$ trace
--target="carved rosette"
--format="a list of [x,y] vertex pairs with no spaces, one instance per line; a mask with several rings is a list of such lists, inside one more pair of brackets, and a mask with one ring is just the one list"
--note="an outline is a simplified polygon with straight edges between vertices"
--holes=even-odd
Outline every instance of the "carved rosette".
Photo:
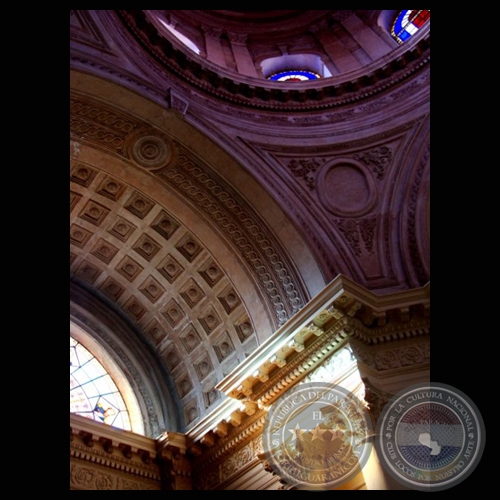
[[177,150],[172,140],[166,136],[158,134],[157,130],[140,130],[130,135],[125,144],[125,154],[130,159],[139,167],[151,171],[156,171],[172,164],[177,159]]

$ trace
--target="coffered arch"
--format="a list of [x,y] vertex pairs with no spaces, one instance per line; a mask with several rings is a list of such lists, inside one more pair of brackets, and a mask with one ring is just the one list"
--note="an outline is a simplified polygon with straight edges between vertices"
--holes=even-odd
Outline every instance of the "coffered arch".
[[154,348],[158,362],[169,371],[187,429],[221,402],[223,395],[214,389],[216,384],[298,310],[324,285],[324,280],[309,251],[286,217],[259,185],[219,148],[183,121],[178,114],[161,109],[155,104],[114,84],[80,73],[72,75],[71,98],[70,177],[70,271],[73,280],[81,283],[105,304],[110,304],[133,323],[145,342]]

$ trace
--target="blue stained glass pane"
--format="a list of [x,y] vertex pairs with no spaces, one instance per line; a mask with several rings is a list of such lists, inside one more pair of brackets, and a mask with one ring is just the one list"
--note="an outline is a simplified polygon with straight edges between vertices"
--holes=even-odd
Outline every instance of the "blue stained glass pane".
[[280,72],[270,76],[269,79],[273,81],[301,81],[314,80],[320,78],[320,75],[313,72],[301,70],[290,70],[286,71]]
[[408,21],[408,17],[410,12],[412,11],[408,10],[402,10],[399,14],[395,21],[393,29],[396,34],[398,34],[404,29],[404,25],[406,25]]
[[391,31],[392,36],[400,43],[404,43],[406,41],[420,29],[426,21],[430,19],[430,10],[401,10],[393,24]]

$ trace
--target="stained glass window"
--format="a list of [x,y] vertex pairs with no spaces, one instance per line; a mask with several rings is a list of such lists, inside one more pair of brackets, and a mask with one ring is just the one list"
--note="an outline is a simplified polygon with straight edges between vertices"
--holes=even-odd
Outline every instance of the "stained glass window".
[[398,15],[391,30],[392,36],[401,44],[405,42],[421,28],[430,18],[430,10],[402,10]]
[[70,412],[126,430],[131,430],[129,414],[124,401],[115,383],[99,361],[79,342],[70,336]]
[[320,75],[311,71],[297,70],[291,70],[287,71],[282,71],[274,74],[268,77],[270,80],[277,81],[301,81],[314,80],[320,78]]

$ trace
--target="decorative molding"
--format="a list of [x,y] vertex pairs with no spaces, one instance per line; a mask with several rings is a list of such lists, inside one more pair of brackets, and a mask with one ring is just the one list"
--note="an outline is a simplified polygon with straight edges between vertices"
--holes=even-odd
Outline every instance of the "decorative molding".
[[125,147],[125,153],[134,163],[140,167],[150,171],[154,171],[167,166],[176,160],[177,153],[177,149],[173,141],[168,137],[155,130],[140,129],[127,136]]
[[74,414],[70,414],[70,489],[97,490],[160,490],[162,473],[156,459],[156,447],[155,440],[117,429]]
[[424,153],[418,166],[410,194],[407,223],[407,229],[409,244],[410,259],[419,284],[424,284],[428,279],[428,274],[425,269],[421,259],[418,242],[416,225],[418,212],[417,208],[417,204],[419,197],[419,190],[421,187],[421,182],[430,157],[430,143]]
[[375,175],[378,180],[382,180],[384,176],[387,167],[392,159],[393,152],[389,147],[385,146],[381,146],[365,152],[353,154],[353,158],[362,162],[368,166],[371,166],[373,171]]
[[340,157],[326,163],[318,173],[318,195],[323,207],[333,214],[339,217],[360,217],[368,213],[377,206],[378,192],[371,172],[364,163],[347,157]]
[[262,293],[268,297],[269,303],[278,320],[277,325],[281,325],[304,305],[306,297],[298,278],[290,274],[292,268],[284,251],[279,246],[271,232],[266,230],[265,226],[247,203],[238,196],[236,192],[209,171],[189,158],[186,152],[180,149],[179,159],[176,165],[158,174],[160,178],[174,187],[198,206],[203,207],[204,211],[233,244],[233,246],[248,264],[261,284]]
[[322,363],[305,377],[303,383],[322,382],[327,383],[338,378],[343,371],[355,361],[355,357],[350,346],[346,343],[342,348],[338,349]]
[[109,465],[103,465],[104,469],[102,470],[97,466],[91,463],[83,465],[78,463],[76,459],[70,460],[70,490],[160,490],[162,489],[159,481],[150,481],[133,479],[131,480],[126,477],[122,477],[121,474],[109,472]]
[[[72,114],[71,123],[76,125],[70,130],[82,142],[90,141],[94,146],[107,150],[138,163],[139,168],[148,170],[181,194],[189,203],[193,203],[209,215],[211,222],[224,234],[252,271],[273,314],[276,326],[280,326],[306,303],[308,296],[286,253],[274,236],[246,201],[212,170],[193,160],[184,149],[160,133],[122,113],[104,109],[101,116],[99,103],[89,98],[84,98],[75,93],[70,110]],[[136,191],[125,207],[137,216],[143,219],[153,208],[152,202]],[[100,122],[108,117],[114,127],[105,130]],[[153,154],[150,163],[144,159],[149,154]],[[106,216],[102,209],[101,218]],[[186,255],[188,260],[194,256]],[[142,209],[137,208],[139,201]]]
[[126,117],[124,113],[119,113],[114,110],[108,108],[102,103],[94,102],[74,91],[71,91],[70,98],[70,132],[73,141],[79,141],[89,142],[101,149],[111,150],[116,153],[121,153],[123,147],[126,139],[130,133],[137,129],[139,125],[131,118]]
[[[382,180],[388,165],[392,159],[393,154],[392,149],[386,146],[381,146],[359,153],[340,159],[336,157],[335,161],[342,161],[348,165],[349,158],[358,161],[371,168],[375,176],[378,180]],[[305,182],[310,191],[316,189],[316,171],[327,162],[327,158],[321,157],[308,157],[306,158],[294,158],[288,161],[286,165],[295,177],[302,178]]]
[[[216,386],[230,397],[218,411],[204,420],[203,425],[187,433],[196,471],[205,477],[221,466],[228,457],[259,438],[269,406],[295,384],[318,377],[325,376],[331,380],[346,376],[356,362],[362,366],[364,372],[367,365],[375,377],[383,372],[390,374],[427,371],[429,362],[429,307],[430,287],[377,296],[343,276],[339,276],[267,341],[263,344],[229,376]],[[229,479],[220,471],[212,476],[212,488],[216,488],[216,482]],[[376,415],[373,390],[369,394],[370,410]]]
[[323,158],[301,158],[299,159],[293,159],[289,161],[287,166],[291,171],[294,176],[304,179],[305,182],[309,190],[314,190],[316,185],[315,180],[315,174],[319,167],[320,167],[327,161]]
[[184,434],[168,432],[164,432],[156,441],[156,448],[162,464],[170,476],[173,490],[192,490],[192,480],[191,463],[189,459],[186,455],[186,438]]
[[370,255],[374,255],[375,252],[373,246],[375,238],[375,232],[378,216],[374,215],[374,216],[365,217],[360,219],[341,219],[335,220],[335,223],[343,235],[345,239],[349,244],[357,257],[361,256],[362,252],[361,242],[363,242],[363,249]]

